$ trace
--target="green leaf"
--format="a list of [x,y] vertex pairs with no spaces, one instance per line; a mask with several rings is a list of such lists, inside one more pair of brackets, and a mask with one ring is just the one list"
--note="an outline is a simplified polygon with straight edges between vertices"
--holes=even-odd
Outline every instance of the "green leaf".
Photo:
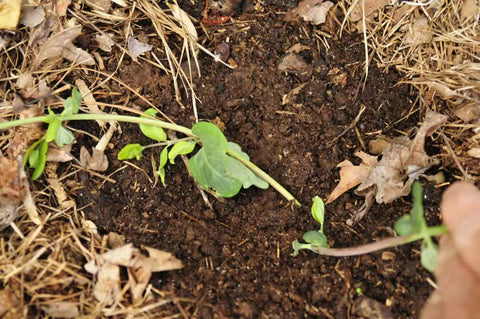
[[64,145],[73,143],[73,142],[75,138],[72,132],[64,127],[65,126],[60,125],[57,131],[57,133],[55,137],[55,142],[59,148],[63,147]]
[[[163,128],[151,125],[139,124],[140,129],[145,136],[151,139],[158,141],[165,141],[167,140],[167,136]],[[151,117],[155,117],[155,116],[158,112],[154,109],[152,108],[148,108],[144,113],[149,116]],[[141,116],[141,118],[146,118],[145,116]]]
[[34,171],[32,175],[32,180],[36,180],[39,176],[40,177],[44,170],[46,163],[46,156],[48,149],[48,142],[45,141],[47,140],[42,140],[38,147],[38,156],[36,160],[35,161],[35,167]]
[[243,152],[240,146],[237,144],[233,142],[228,142],[228,149],[235,152],[236,153],[241,157],[246,160],[250,160],[250,159],[247,153]]
[[175,164],[175,158],[179,155],[183,155],[191,153],[194,149],[196,144],[196,142],[190,141],[179,141],[173,146],[168,155],[171,164]]
[[321,228],[321,232],[323,232],[324,216],[324,203],[322,199],[318,196],[315,196],[313,200],[313,204],[311,208],[311,213],[314,219],[320,224]]
[[395,224],[394,229],[399,235],[404,236],[409,235],[414,233],[414,228],[412,224],[412,220],[410,215],[403,215]]
[[424,218],[423,199],[423,191],[421,183],[419,181],[415,181],[412,186],[412,191],[413,203],[411,212],[412,224],[413,229],[415,233],[421,232],[426,225]]
[[435,272],[434,271],[436,267],[436,263],[438,254],[438,249],[435,244],[431,246],[427,247],[426,247],[421,250],[421,265],[425,268],[431,272]]
[[[27,150],[23,159],[23,163],[24,167],[27,163],[30,163],[30,158],[32,153],[36,150],[37,146],[43,141],[43,138],[38,140],[30,146]],[[31,164],[30,165],[30,167],[32,167]]]
[[129,144],[122,148],[122,149],[118,154],[118,159],[120,160],[124,160],[136,158],[138,160],[140,160],[143,155],[142,153],[144,149],[144,147],[139,144]]
[[165,168],[164,168],[167,162],[168,158],[168,146],[165,146],[160,155],[159,166],[157,173],[159,176],[161,180],[163,186],[165,186]]
[[80,93],[76,87],[74,87],[72,91],[72,95],[65,100],[64,106],[64,110],[62,111],[62,115],[69,115],[78,113],[81,105],[82,99],[81,93]]
[[217,195],[223,197],[232,197],[238,193],[242,186],[242,182],[229,174],[228,169],[229,157],[222,151],[214,147],[203,146],[189,161],[189,169],[195,179],[200,185],[206,189],[210,188],[216,191]]
[[37,166],[38,165],[39,155],[39,149],[37,148],[35,148],[30,154],[28,162],[30,167],[33,168]]
[[259,188],[263,189],[267,189],[269,186],[269,184],[250,170],[249,168],[239,161],[231,157],[227,156],[228,158],[228,171],[230,175],[237,179],[241,181],[244,189],[246,189],[253,185]]
[[56,116],[49,116],[48,121],[49,121],[49,125],[47,131],[44,136],[44,138],[46,141],[48,143],[54,140],[55,140],[56,135],[61,123],[60,119]]
[[203,145],[206,146],[211,146],[223,151],[226,151],[227,146],[228,142],[221,130],[218,127],[211,123],[205,122],[199,122],[192,127],[192,133],[200,138]]
[[309,231],[304,233],[302,237],[304,241],[310,244],[326,248],[330,248],[327,242],[327,237],[322,232],[316,231]]

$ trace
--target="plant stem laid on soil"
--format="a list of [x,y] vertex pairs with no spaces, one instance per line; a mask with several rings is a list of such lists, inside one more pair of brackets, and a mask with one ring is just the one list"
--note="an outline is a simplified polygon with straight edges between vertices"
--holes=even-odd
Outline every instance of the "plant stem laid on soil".
[[[65,115],[61,117],[62,121],[85,120],[93,120],[116,121],[140,124],[150,125],[172,130],[182,133],[190,137],[199,138],[191,132],[191,130],[183,126],[165,122],[161,120],[120,115],[98,114],[73,114],[69,115]],[[228,149],[227,154],[241,162],[257,175],[264,180],[290,202],[293,201],[297,206],[301,206],[298,200],[280,184],[256,165],[242,157],[232,150]],[[47,122],[48,116],[33,117],[35,118],[22,119],[0,123],[0,130],[2,130],[18,126],[42,122]]]
[[[354,247],[340,248],[319,248],[313,247],[308,249],[318,254],[326,256],[341,257],[345,257],[361,255],[409,243],[425,238],[423,233],[406,236],[394,237],[385,239],[375,242],[359,246]],[[441,235],[447,233],[447,227],[443,225],[439,226],[434,226],[427,229],[424,231],[429,235],[433,237]]]

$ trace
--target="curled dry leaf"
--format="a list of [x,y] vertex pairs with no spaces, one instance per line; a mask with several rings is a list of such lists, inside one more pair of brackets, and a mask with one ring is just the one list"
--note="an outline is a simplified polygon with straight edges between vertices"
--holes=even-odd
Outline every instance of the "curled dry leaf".
[[[88,87],[85,82],[81,79],[76,79],[75,84],[77,87],[82,96],[83,103],[87,106],[89,112],[93,114],[103,114],[103,113],[100,109],[93,95]],[[106,122],[97,120],[97,123],[103,128],[106,124]]]
[[54,318],[75,318],[79,317],[79,306],[78,302],[54,302],[48,304],[41,307],[44,312],[50,316]]
[[100,49],[106,52],[110,52],[112,51],[112,47],[115,43],[115,42],[111,37],[109,34],[105,34],[104,33],[100,34],[97,34],[95,38],[99,48]]
[[354,166],[350,161],[346,160],[338,164],[337,167],[341,169],[340,172],[340,181],[327,200],[327,204],[332,202],[345,192],[354,187],[366,181],[369,175],[371,168],[377,165],[377,157],[369,155],[363,152],[358,152],[354,155],[362,159],[362,163],[358,166]]
[[309,22],[315,25],[319,25],[325,23],[327,14],[330,9],[334,4],[330,1],[316,0],[304,0],[299,3],[297,7],[288,11],[285,18],[286,21],[295,21],[297,17],[301,17],[304,21]]
[[28,6],[24,6],[20,20],[20,24],[33,28],[40,24],[41,23],[45,20],[45,11],[43,7],[41,6],[36,7]]
[[[340,175],[340,182],[328,199],[327,203],[331,202],[337,198],[347,190],[353,187],[357,184],[361,183],[355,191],[358,195],[362,195],[369,199],[375,197],[376,203],[389,203],[398,198],[409,194],[412,182],[416,179],[430,167],[430,159],[424,149],[425,138],[430,135],[441,125],[447,121],[447,116],[428,110],[425,120],[412,141],[407,136],[396,137],[384,148],[382,159],[376,164],[376,158],[364,153],[355,155],[361,157],[363,162],[358,166],[354,166],[349,161],[345,161],[339,164],[341,168]],[[361,216],[363,216],[369,209],[361,209]],[[353,220],[358,221],[360,218],[354,216]]]
[[58,176],[56,172],[57,164],[51,163],[47,163],[45,168],[45,172],[47,176],[47,180],[56,197],[59,204],[60,208],[64,209],[69,208],[75,206],[75,202],[73,200],[69,200],[66,192],[63,185],[59,180]]
[[49,145],[49,146],[47,154],[47,162],[68,162],[73,160],[74,158],[71,154],[70,152],[72,147],[72,144],[67,144],[60,148],[53,143]]
[[7,30],[14,31],[18,24],[20,16],[21,10],[22,0],[2,0],[0,3],[0,30]]
[[72,41],[81,34],[82,26],[76,26],[62,31],[50,37],[42,46],[38,54],[35,59],[35,65],[38,67],[43,60],[54,58],[63,58],[81,65],[94,65],[95,62],[92,56],[87,52],[75,46]]

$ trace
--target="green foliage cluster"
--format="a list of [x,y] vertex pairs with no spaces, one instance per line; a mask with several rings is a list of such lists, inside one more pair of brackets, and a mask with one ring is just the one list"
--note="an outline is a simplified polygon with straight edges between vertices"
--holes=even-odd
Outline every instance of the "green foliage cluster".
[[[242,187],[247,188],[253,185],[263,189],[268,188],[268,183],[253,172],[239,160],[229,155],[234,154],[244,160],[249,161],[248,155],[242,151],[239,145],[228,141],[219,128],[213,124],[206,122],[199,122],[192,127],[192,136],[189,141],[181,140],[167,140],[167,136],[162,128],[144,124],[140,124],[140,129],[145,136],[158,142],[164,142],[164,147],[160,155],[159,166],[157,173],[165,186],[165,165],[169,162],[174,165],[176,156],[190,154],[195,150],[195,145],[200,145],[200,149],[189,160],[188,164],[191,174],[202,187],[213,190],[219,197],[231,197],[237,194]],[[118,154],[119,160],[140,159],[146,147],[139,144],[128,144]],[[155,117],[155,110],[149,109],[144,114]]]
[[294,250],[291,256],[297,256],[300,250],[305,249],[313,250],[315,247],[324,248],[331,248],[327,242],[327,237],[323,232],[324,224],[325,208],[323,200],[318,196],[314,196],[313,203],[311,209],[311,213],[313,218],[321,225],[319,230],[308,231],[303,234],[302,239],[307,243],[301,243],[297,240],[292,242],[292,246]]
[[74,140],[74,136],[72,132],[62,125],[63,119],[66,116],[78,113],[82,102],[82,98],[77,88],[72,89],[72,96],[65,100],[63,112],[59,114],[54,113],[49,107],[48,110],[49,114],[45,117],[45,122],[49,124],[47,130],[44,136],[30,146],[24,157],[24,166],[27,162],[31,168],[35,168],[31,179],[36,180],[43,173],[46,163],[48,148],[49,143],[54,141],[58,147],[62,147],[67,144],[71,144]]

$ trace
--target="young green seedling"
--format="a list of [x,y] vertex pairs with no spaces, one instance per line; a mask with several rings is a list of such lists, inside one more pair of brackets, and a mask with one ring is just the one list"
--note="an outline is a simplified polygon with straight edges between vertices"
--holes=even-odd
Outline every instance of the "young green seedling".
[[421,264],[428,270],[433,272],[435,268],[438,251],[438,247],[433,242],[432,237],[440,236],[448,231],[445,225],[428,227],[424,218],[424,213],[422,199],[423,195],[421,183],[416,180],[412,186],[412,193],[413,203],[411,213],[400,218],[395,225],[396,232],[402,236],[388,238],[368,244],[355,247],[343,248],[333,248],[323,247],[315,243],[311,243],[306,240],[308,244],[300,244],[296,240],[292,243],[294,251],[293,255],[297,255],[299,250],[303,249],[307,249],[321,255],[339,257],[343,257],[360,255],[413,242],[418,240],[422,240],[421,249]]
[[413,203],[411,213],[400,218],[395,225],[394,228],[399,235],[404,236],[412,235],[416,234],[422,236],[421,253],[421,263],[423,267],[432,272],[434,271],[436,265],[436,261],[438,253],[438,247],[433,241],[430,234],[428,232],[428,227],[424,218],[423,199],[423,193],[421,184],[417,181],[415,181],[412,186],[412,193]]
[[324,213],[325,209],[323,200],[319,197],[315,196],[313,200],[313,204],[311,208],[311,213],[313,217],[320,225],[320,230],[316,231],[309,231],[304,233],[302,237],[306,244],[300,242],[296,240],[292,242],[292,246],[294,250],[291,256],[297,256],[300,250],[305,249],[309,249],[311,250],[316,247],[319,248],[329,248],[326,235],[323,233],[324,221]]
[[48,110],[49,114],[43,118],[44,122],[48,123],[48,127],[44,136],[30,146],[24,157],[24,166],[27,162],[31,168],[35,168],[31,179],[36,180],[43,173],[46,163],[48,148],[48,144],[54,140],[58,147],[62,147],[67,144],[71,144],[74,140],[74,136],[72,132],[63,126],[61,124],[65,116],[69,116],[78,113],[81,104],[82,98],[76,87],[72,91],[72,96],[65,100],[63,112],[59,114],[54,113],[50,108]]
[[[211,123],[201,122],[194,125],[191,130],[185,127],[155,119],[156,111],[153,109],[149,109],[139,117],[108,114],[79,114],[82,97],[75,87],[71,96],[65,101],[64,110],[59,115],[49,110],[49,115],[0,123],[0,130],[18,126],[41,122],[48,123],[47,133],[29,148],[24,158],[24,164],[28,163],[35,170],[31,178],[36,179],[42,174],[45,167],[48,144],[54,140],[59,147],[74,142],[74,135],[61,124],[66,121],[85,120],[118,121],[138,124],[143,134],[149,138],[155,140],[156,144],[143,146],[137,143],[127,145],[118,153],[118,158],[122,160],[131,159],[140,159],[146,149],[156,146],[164,146],[160,156],[160,162],[157,172],[163,184],[165,183],[165,166],[168,161],[173,165],[177,156],[192,153],[197,145],[201,145],[199,151],[189,159],[188,166],[193,176],[204,189],[211,189],[220,197],[231,197],[237,194],[242,187],[247,188],[253,185],[265,190],[270,185],[289,201],[293,202],[300,207],[300,204],[284,187],[250,161],[248,155],[242,151],[239,145],[228,141],[218,127]],[[174,130],[187,136],[184,138],[169,141],[164,130]]]

